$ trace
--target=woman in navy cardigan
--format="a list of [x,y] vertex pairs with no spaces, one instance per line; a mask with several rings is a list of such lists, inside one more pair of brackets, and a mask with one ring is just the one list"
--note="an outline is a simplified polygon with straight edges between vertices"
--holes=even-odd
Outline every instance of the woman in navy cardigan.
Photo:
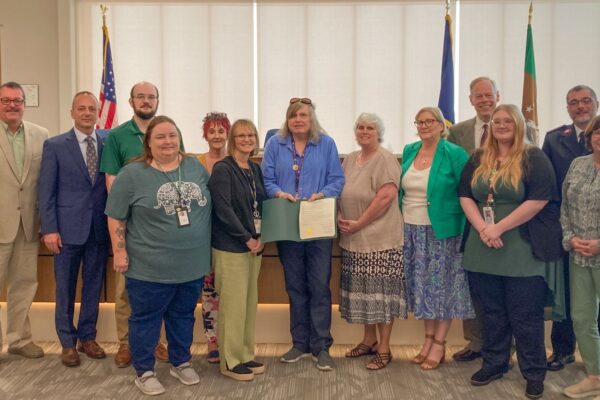
[[467,319],[475,317],[470,298],[467,280],[463,269],[460,248],[465,219],[457,194],[462,170],[468,158],[466,151],[458,146],[446,141],[447,130],[442,112],[438,108],[424,107],[416,114],[415,123],[420,141],[405,146],[402,159],[402,176],[399,200],[405,221],[404,236],[406,286],[410,311],[414,312],[415,318],[425,320],[425,339],[422,349],[412,362],[420,365],[423,370],[436,369],[445,359],[445,339],[453,319]]

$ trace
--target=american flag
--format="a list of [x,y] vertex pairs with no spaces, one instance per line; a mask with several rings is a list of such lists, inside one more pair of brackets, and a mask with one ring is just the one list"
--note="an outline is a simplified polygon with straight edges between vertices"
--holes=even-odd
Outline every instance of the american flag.
[[98,126],[99,129],[112,129],[118,125],[116,105],[116,94],[111,50],[108,32],[108,30],[105,23],[103,23],[103,70],[100,94],[100,106]]

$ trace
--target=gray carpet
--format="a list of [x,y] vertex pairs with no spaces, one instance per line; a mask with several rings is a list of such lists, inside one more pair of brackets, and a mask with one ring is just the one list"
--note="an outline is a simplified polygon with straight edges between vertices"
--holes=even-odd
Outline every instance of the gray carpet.
[[[333,347],[331,353],[337,363],[337,368],[332,372],[321,372],[316,369],[312,360],[305,358],[294,364],[281,364],[278,359],[290,346],[286,344],[262,344],[257,346],[257,360],[265,363],[267,368],[266,374],[257,376],[253,382],[236,382],[219,374],[218,366],[205,362],[206,344],[195,344],[192,349],[194,356],[192,362],[201,377],[201,383],[191,387],[183,385],[169,375],[168,364],[158,363],[156,371],[167,392],[156,399],[258,399],[262,400],[299,399],[445,399],[449,400],[488,399],[500,400],[509,399],[524,399],[525,383],[516,366],[500,380],[484,387],[474,388],[469,383],[469,378],[479,367],[479,361],[467,363],[446,362],[436,371],[424,372],[408,362],[420,349],[416,346],[392,346],[394,361],[385,369],[378,371],[368,371],[363,367],[368,358],[348,359],[343,356],[349,346],[339,345]],[[120,369],[115,366],[112,358],[118,347],[113,343],[101,343],[109,355],[105,360],[92,360],[82,356],[82,366],[68,369],[60,363],[60,346],[55,343],[41,343],[47,355],[42,359],[30,360],[4,352],[0,357],[0,400],[28,399],[57,400],[125,399],[130,400],[150,398],[141,394],[133,384],[134,372],[132,368]],[[585,375],[582,363],[578,360],[560,372],[549,372],[546,379],[544,399],[566,399],[561,393],[562,388],[582,379]],[[450,346],[447,350],[447,357],[460,348]]]

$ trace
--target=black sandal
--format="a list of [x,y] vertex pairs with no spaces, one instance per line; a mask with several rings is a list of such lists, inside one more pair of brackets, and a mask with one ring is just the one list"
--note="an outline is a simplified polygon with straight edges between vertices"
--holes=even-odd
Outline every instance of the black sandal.
[[381,353],[377,352],[375,356],[365,367],[369,370],[379,370],[384,368],[391,362],[393,357],[391,351],[386,353]]

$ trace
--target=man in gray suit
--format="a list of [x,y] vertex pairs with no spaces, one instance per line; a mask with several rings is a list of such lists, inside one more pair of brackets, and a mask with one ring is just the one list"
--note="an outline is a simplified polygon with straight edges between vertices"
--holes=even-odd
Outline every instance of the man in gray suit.
[[450,132],[448,140],[464,148],[470,154],[481,145],[489,133],[491,118],[493,112],[499,100],[499,94],[494,81],[486,77],[478,77],[471,82],[469,99],[476,112],[476,116],[456,124],[450,128]]
[[7,326],[8,352],[30,358],[38,358],[44,355],[43,350],[32,342],[30,325],[28,313],[37,290],[37,261],[39,241],[39,217],[36,204],[38,183],[43,143],[48,136],[48,130],[23,120],[25,105],[25,95],[21,86],[13,81],[0,85],[0,188],[0,251],[0,288],[7,286]]
[[[483,144],[490,132],[490,125],[492,114],[499,100],[499,93],[493,80],[487,77],[479,77],[470,82],[470,92],[469,99],[476,112],[476,117],[461,122],[451,127],[448,140],[462,147],[470,154]],[[468,342],[467,346],[453,355],[453,358],[457,361],[470,361],[481,357],[481,351],[483,340],[481,321],[480,317],[482,313],[481,305],[472,297],[476,315],[475,319],[463,321],[463,327],[464,337]]]

